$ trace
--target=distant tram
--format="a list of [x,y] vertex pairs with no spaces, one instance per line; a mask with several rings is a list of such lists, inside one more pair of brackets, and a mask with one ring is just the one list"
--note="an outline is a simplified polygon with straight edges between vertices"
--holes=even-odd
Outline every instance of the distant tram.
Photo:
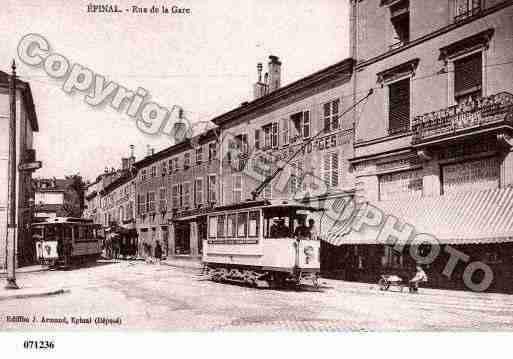
[[32,232],[32,238],[35,244],[37,258],[41,264],[47,264],[51,266],[67,266],[74,262],[96,261],[100,257],[102,249],[102,239],[99,235],[100,226],[87,219],[66,217],[57,217],[48,219],[44,222],[36,223],[32,224],[31,228]]
[[285,202],[255,201],[250,201],[239,204],[220,207],[208,215],[207,222],[207,237],[203,243],[203,253],[202,258],[206,272],[213,281],[233,281],[242,282],[256,286],[279,286],[288,283],[298,284],[303,280],[311,280],[314,285],[318,287],[318,276],[320,272],[320,240],[303,225],[309,215],[319,209],[299,204],[290,204]]

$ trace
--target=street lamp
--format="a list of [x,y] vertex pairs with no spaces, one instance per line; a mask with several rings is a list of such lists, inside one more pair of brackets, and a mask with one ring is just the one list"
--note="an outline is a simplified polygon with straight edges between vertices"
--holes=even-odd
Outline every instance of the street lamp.
[[6,260],[7,264],[7,276],[5,289],[20,289],[16,283],[15,269],[16,267],[16,235],[17,231],[16,214],[16,177],[17,173],[16,156],[16,65],[13,58],[12,65],[12,74],[10,80],[9,92],[10,108],[9,131],[9,147],[8,170],[8,212],[7,235],[7,256]]

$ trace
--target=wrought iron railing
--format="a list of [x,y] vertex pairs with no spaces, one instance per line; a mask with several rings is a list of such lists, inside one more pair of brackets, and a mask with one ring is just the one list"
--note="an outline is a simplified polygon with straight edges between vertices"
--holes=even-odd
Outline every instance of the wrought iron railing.
[[413,139],[412,140],[413,144],[425,142],[440,137],[453,135],[465,131],[495,124],[505,123],[513,125],[513,116],[506,116],[513,113],[513,94],[506,92],[502,92],[489,96],[467,101],[447,108],[420,115],[415,117],[412,124]]

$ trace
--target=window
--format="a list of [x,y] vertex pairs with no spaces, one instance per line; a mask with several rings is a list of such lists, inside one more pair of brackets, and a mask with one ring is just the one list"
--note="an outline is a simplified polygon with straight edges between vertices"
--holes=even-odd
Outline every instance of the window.
[[456,102],[460,103],[469,99],[475,99],[482,96],[482,52],[476,53],[458,60],[454,61],[454,93]]
[[234,203],[238,203],[242,202],[242,176],[240,175],[235,175],[233,179],[233,201]]
[[209,161],[213,161],[213,160],[217,159],[217,144],[214,142],[211,143],[210,142],[208,146],[209,150]]
[[339,184],[339,157],[337,152],[330,153],[324,154],[323,159],[323,179],[328,187],[337,187]]
[[184,155],[184,170],[188,169],[190,166],[190,153],[188,152],[187,151]]
[[196,179],[195,182],[195,186],[194,201],[196,206],[198,206],[202,204],[203,202],[203,179]]
[[173,159],[169,159],[168,164],[169,174],[172,174],[174,170],[173,164],[174,160]]
[[208,189],[207,187],[208,198],[208,202],[210,203],[214,203],[217,201],[216,198],[216,175],[210,175],[207,177],[208,181],[207,183]]
[[217,218],[216,216],[212,216],[210,217],[209,218],[209,226],[208,230],[209,236],[210,238],[214,238],[216,237],[218,221],[217,223]]
[[155,176],[156,178],[157,173],[156,166],[152,166],[150,170],[150,177],[154,178]]
[[196,149],[195,151],[196,157],[196,165],[201,165],[203,158],[203,146],[199,145]]
[[246,212],[244,213],[239,213],[237,216],[237,236],[240,237],[246,237],[247,235],[247,229],[248,213]]
[[180,158],[176,157],[172,160],[174,160],[174,164],[173,167],[175,172],[179,171],[179,165],[178,163],[179,159]]
[[259,129],[255,129],[254,134],[254,148],[256,149],[260,149],[260,144],[261,138],[260,140],[261,132]]
[[183,188],[182,192],[183,194],[181,206],[187,208],[190,207],[191,195],[191,185],[189,182],[185,182],[187,183],[184,183],[182,188]]
[[225,215],[221,215],[217,217],[217,237],[219,238],[223,238],[225,235]]
[[324,121],[324,131],[328,132],[333,131],[339,129],[339,111],[340,99],[333,100],[335,101],[328,102],[323,105]]
[[389,134],[395,134],[409,131],[410,123],[410,78],[408,78],[389,84],[388,86],[389,96],[388,106],[389,116],[388,120],[389,120],[388,128]]
[[176,184],[172,186],[172,195],[171,193],[172,199],[172,208],[179,208],[180,206],[179,190],[179,186],[180,185]]
[[463,19],[478,13],[481,11],[481,0],[454,0],[454,5],[455,7],[454,12],[456,21]]
[[166,192],[166,188],[165,187],[161,187],[159,191],[159,211],[162,212],[166,212],[167,210]]
[[165,161],[163,161],[161,165],[161,175],[162,177],[166,176],[167,170],[167,162]]
[[146,176],[147,174],[146,169],[142,169],[141,171],[141,175],[140,178],[141,182],[144,182],[146,180]]
[[395,4],[390,7],[391,17],[391,21],[394,32],[394,37],[392,41],[391,48],[399,47],[409,42],[410,38],[410,23],[409,4],[409,0],[403,0]]
[[272,128],[272,124],[271,124],[263,127],[264,137],[264,149],[268,149],[271,148],[272,140],[271,142],[272,135],[271,137]]
[[259,236],[260,224],[260,212],[256,211],[252,211],[254,212],[249,212],[248,231],[248,236],[251,237],[257,237]]
[[236,215],[234,214],[230,214],[228,215],[227,216],[227,229],[226,236],[229,237],[235,237],[236,235]]
[[278,140],[279,127],[277,122],[276,122],[272,124],[272,132],[271,141],[271,145],[273,148],[277,148],[278,146],[279,141]]
[[143,194],[139,195],[138,196],[138,211],[140,215],[144,214],[147,212],[146,209],[146,196]]
[[282,144],[284,145],[288,145],[289,143],[289,120],[287,119],[283,119],[282,122]]
[[156,205],[155,200],[156,202],[155,194],[156,193],[152,191],[147,193],[147,212],[150,213],[155,213],[156,209]]
[[290,119],[294,126],[295,130],[295,134],[290,140],[291,144],[295,142],[300,138],[306,138],[310,137],[311,133],[311,125],[310,120],[309,111],[299,112],[291,115]]
[[235,140],[236,140],[235,146],[240,152],[245,153],[245,154],[249,152],[249,148],[248,139],[246,134],[243,134],[235,136]]

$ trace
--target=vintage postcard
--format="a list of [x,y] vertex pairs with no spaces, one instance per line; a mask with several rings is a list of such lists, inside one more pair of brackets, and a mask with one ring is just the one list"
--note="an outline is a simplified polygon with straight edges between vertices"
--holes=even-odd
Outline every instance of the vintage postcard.
[[119,1],[4,0],[0,6],[0,221],[0,333],[24,333],[20,351],[52,352],[58,345],[51,333],[131,333],[143,330],[155,333],[249,333],[265,338],[269,333],[454,332],[510,331],[513,324],[513,0],[247,0]]

